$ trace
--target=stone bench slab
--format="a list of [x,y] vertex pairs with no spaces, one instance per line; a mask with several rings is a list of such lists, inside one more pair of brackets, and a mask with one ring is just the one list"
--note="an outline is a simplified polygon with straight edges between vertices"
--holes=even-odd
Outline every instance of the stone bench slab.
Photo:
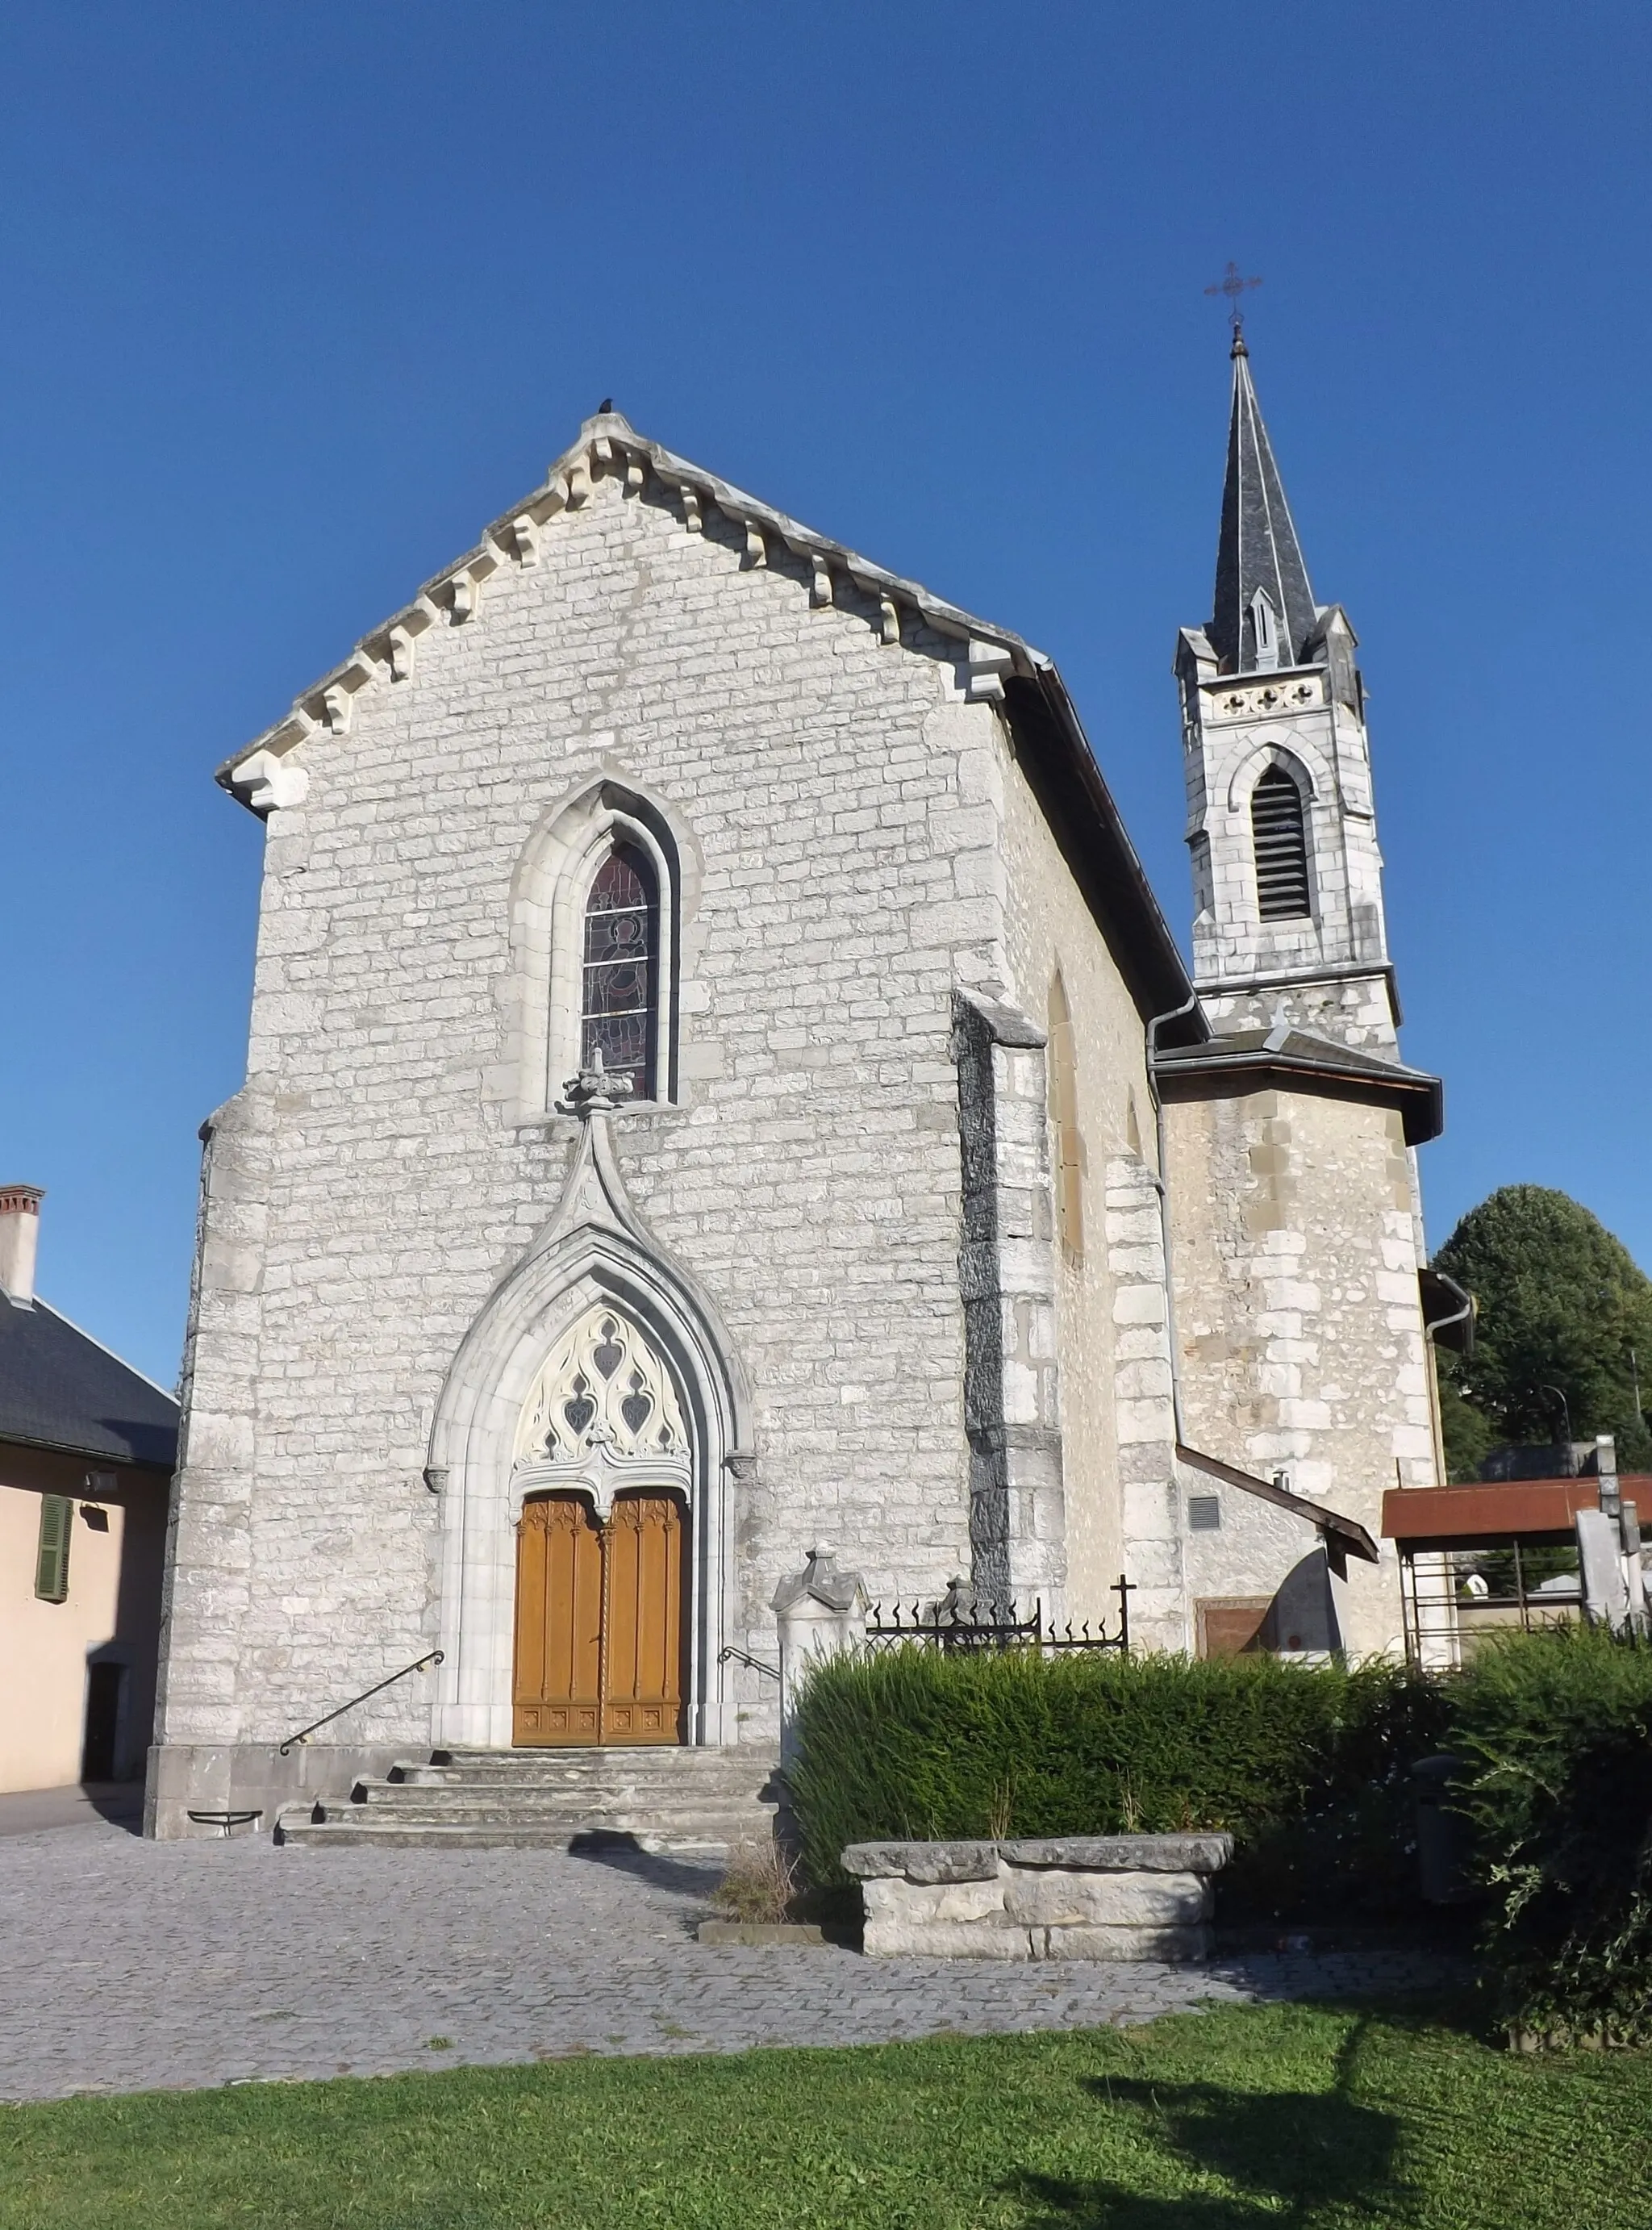
[[871,1956],[922,1956],[1004,1960],[1093,1959],[1192,1962],[1209,1957],[1213,1876],[1231,1854],[1231,1839],[1223,1834],[864,1844],[845,1850],[843,1866],[862,1883],[865,1952]]
[[917,1884],[992,1879],[997,1876],[1000,1859],[1019,1868],[1044,1867],[1102,1872],[1215,1872],[1222,1869],[1232,1853],[1232,1838],[1224,1833],[970,1840],[888,1841],[852,1845],[841,1854],[844,1869],[857,1879],[901,1878]]

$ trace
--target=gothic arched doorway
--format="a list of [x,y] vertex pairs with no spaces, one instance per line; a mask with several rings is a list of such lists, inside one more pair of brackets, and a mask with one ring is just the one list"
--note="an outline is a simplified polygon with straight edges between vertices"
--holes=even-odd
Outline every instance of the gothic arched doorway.
[[524,1500],[518,1542],[512,1740],[518,1746],[677,1743],[684,1739],[684,1528],[682,1507],[674,1495],[628,1492],[616,1497],[607,1524],[599,1524],[593,1505],[583,1495],[549,1494]]
[[512,1481],[522,1510],[517,1537],[511,1735],[515,1745],[588,1745],[682,1742],[685,1737],[685,1591],[691,1560],[684,1555],[691,1456],[681,1402],[665,1360],[637,1324],[606,1304],[589,1310],[558,1344],[534,1382],[518,1428]]

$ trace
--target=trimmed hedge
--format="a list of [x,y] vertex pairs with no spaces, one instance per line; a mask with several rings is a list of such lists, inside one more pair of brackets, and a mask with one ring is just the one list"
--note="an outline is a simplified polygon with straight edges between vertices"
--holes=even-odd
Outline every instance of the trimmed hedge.
[[1652,2042],[1652,1647],[1596,1627],[1567,1625],[1483,1647],[1452,1686],[1450,1747],[1465,1763],[1455,1804],[1471,1823],[1476,1875],[1493,1899],[1482,1946],[1501,2017],[1511,2029],[1535,2039]]
[[1199,1662],[1174,1656],[1077,1655],[1049,1661],[1028,1652],[955,1656],[915,1646],[877,1655],[837,1658],[815,1672],[800,1700],[798,1760],[789,1775],[809,1880],[819,1888],[843,1883],[838,1858],[845,1844],[865,1840],[1231,1829],[1239,1847],[1224,1902],[1257,1911],[1384,1910],[1414,1895],[1414,1868],[1396,1862],[1411,1820],[1406,1778],[1411,1762],[1441,1745],[1443,1709],[1438,1685],[1392,1666],[1301,1667],[1264,1656]]

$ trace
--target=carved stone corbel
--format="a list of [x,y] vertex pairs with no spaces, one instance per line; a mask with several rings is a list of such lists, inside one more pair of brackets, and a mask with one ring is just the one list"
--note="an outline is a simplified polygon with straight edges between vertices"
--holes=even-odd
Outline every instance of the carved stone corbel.
[[1003,679],[1012,671],[1012,654],[1004,647],[973,638],[967,648],[967,694],[974,700],[1004,699]]
[[833,583],[830,566],[824,556],[815,553],[812,558],[810,597],[812,604],[817,607],[830,606],[833,601]]
[[901,640],[901,622],[899,609],[893,598],[886,593],[882,593],[879,599],[880,611],[880,635],[882,642],[887,646],[898,645]]
[[300,804],[308,791],[308,770],[266,749],[253,752],[231,770],[231,785],[252,810],[265,818],[273,811]]
[[767,543],[763,531],[755,521],[748,520],[745,524],[745,564],[749,570],[764,569],[768,562]]
[[698,534],[704,532],[700,495],[697,490],[687,485],[683,485],[678,491],[683,510],[686,531],[692,534]]

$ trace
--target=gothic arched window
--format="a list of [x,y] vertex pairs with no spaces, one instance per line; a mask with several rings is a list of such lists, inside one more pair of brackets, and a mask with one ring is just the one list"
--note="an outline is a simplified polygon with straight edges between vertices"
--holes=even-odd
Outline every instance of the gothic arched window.
[[630,1080],[633,1100],[650,1100],[655,1097],[655,1053],[658,1036],[659,895],[652,864],[639,845],[616,841],[594,877],[585,907],[580,1059],[584,1068],[600,1047],[605,1070]]
[[1287,770],[1274,764],[1263,772],[1252,792],[1250,812],[1259,910],[1263,920],[1308,917],[1311,912],[1305,817],[1302,791]]

